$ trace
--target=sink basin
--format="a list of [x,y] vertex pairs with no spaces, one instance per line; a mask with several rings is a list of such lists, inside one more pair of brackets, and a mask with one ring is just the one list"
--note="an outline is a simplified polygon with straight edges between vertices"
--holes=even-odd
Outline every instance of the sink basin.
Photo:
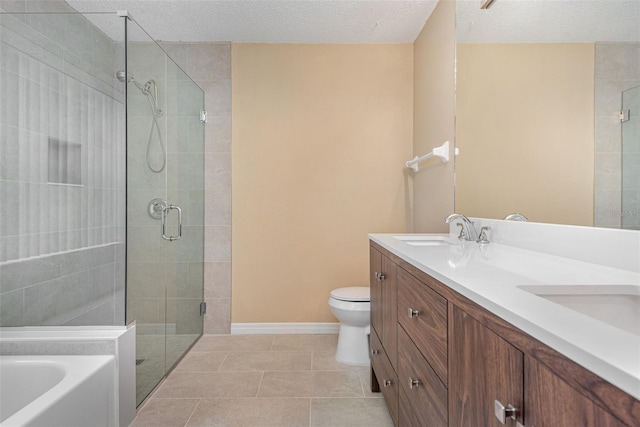
[[449,235],[399,235],[395,236],[392,236],[396,239],[404,242],[409,245],[414,246],[432,246],[447,245],[451,244]]
[[439,240],[427,240],[425,241],[409,241],[405,242],[409,245],[414,246],[432,246],[447,245],[451,243],[445,241]]
[[520,286],[519,288],[542,298],[593,318],[640,337],[640,286],[636,285],[534,285],[530,286]]

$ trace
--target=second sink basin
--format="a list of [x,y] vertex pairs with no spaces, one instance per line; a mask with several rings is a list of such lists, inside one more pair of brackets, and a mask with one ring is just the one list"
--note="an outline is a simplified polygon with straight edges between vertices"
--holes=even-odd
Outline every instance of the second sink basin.
[[583,314],[640,337],[640,286],[634,285],[533,285],[529,286],[520,286],[519,288],[535,295]]

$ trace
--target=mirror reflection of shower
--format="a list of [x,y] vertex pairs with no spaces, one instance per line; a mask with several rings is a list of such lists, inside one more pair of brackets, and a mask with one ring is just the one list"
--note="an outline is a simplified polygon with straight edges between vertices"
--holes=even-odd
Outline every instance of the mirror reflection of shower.
[[619,119],[622,127],[621,134],[621,207],[620,211],[621,229],[640,230],[640,132],[638,132],[640,121],[640,85],[622,91],[622,101]]
[[[149,169],[155,173],[159,173],[163,171],[166,165],[166,153],[159,124],[157,119],[163,116],[163,110],[158,107],[158,88],[155,80],[151,79],[143,84],[136,80],[131,73],[127,73],[121,70],[116,72],[116,77],[120,82],[132,83],[140,90],[142,94],[146,96],[152,113],[153,120],[152,120],[147,143],[146,156],[146,162]],[[154,129],[158,136],[158,141],[162,154],[162,165],[158,168],[154,168],[151,163],[150,158]]]

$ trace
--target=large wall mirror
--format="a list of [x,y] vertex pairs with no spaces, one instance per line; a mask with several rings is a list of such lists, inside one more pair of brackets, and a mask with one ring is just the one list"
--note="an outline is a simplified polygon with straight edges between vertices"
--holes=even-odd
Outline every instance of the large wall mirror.
[[640,0],[496,0],[489,9],[480,9],[480,0],[457,0],[456,12],[456,146],[461,151],[456,160],[455,210],[469,216],[500,218],[514,212],[524,214],[530,221],[577,225],[640,229]]

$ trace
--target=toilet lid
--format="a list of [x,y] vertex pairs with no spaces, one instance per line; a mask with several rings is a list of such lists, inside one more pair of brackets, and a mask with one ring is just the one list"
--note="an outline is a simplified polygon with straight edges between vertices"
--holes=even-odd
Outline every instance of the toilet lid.
[[370,301],[370,287],[346,287],[342,288],[334,289],[331,293],[331,297],[338,300],[360,302],[366,302]]

